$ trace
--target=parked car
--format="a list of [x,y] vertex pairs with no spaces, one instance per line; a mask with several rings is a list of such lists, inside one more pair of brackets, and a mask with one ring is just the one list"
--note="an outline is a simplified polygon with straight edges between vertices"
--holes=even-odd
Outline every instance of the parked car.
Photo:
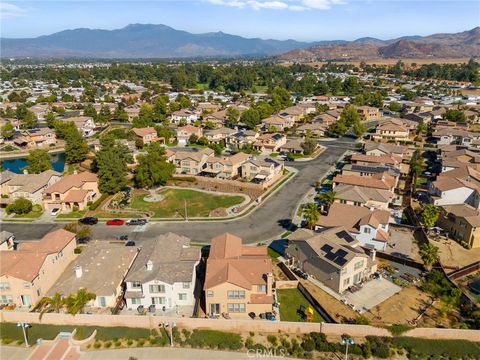
[[136,218],[138,219],[130,219],[126,221],[126,225],[144,225],[148,222],[147,221],[146,219]]
[[78,221],[82,224],[89,225],[94,225],[98,223],[98,219],[94,217],[83,217],[85,218],[82,218]]
[[128,241],[128,235],[120,235],[116,237],[117,240]]
[[111,219],[106,222],[107,225],[112,225],[117,226],[124,225],[125,221],[121,219]]
[[51,210],[51,214],[52,216],[56,216],[60,213],[60,209],[59,208],[55,208]]
[[128,241],[125,243],[125,246],[133,246],[137,245],[135,243],[135,241],[130,241],[132,240]]
[[77,243],[80,244],[87,244],[91,239],[90,237],[86,236],[84,237],[77,238]]

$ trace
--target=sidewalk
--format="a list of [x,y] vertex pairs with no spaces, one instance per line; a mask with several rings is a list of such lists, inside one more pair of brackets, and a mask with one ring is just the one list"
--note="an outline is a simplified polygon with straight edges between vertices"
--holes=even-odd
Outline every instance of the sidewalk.
[[92,351],[82,352],[80,359],[83,360],[113,360],[128,359],[131,357],[141,360],[155,360],[159,359],[180,360],[189,360],[193,359],[197,360],[224,359],[234,360],[239,359],[249,359],[248,353],[205,350],[180,348],[132,348],[130,349],[119,349]]

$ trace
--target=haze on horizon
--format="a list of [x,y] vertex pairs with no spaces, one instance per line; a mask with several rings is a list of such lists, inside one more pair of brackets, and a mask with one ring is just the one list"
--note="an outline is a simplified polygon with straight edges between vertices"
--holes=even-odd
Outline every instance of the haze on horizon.
[[480,2],[475,1],[431,0],[410,1],[406,0],[195,0],[172,1],[168,0],[146,1],[111,0],[83,1],[9,1],[0,3],[1,23],[1,36],[11,38],[36,37],[74,28],[117,29],[133,23],[165,24],[176,29],[197,33],[215,32],[219,31],[240,36],[282,40],[293,39],[300,41],[333,40],[352,40],[363,37],[376,37],[384,40],[404,36],[457,32],[468,30],[479,25],[480,13]]

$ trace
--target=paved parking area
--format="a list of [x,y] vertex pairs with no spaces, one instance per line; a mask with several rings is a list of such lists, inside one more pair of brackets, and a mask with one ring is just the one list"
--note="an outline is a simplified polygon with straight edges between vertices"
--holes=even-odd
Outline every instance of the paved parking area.
[[407,257],[405,258],[415,259],[412,253],[414,249],[414,243],[415,241],[412,230],[406,228],[402,228],[390,226],[389,230],[390,236],[387,245],[386,251],[387,253],[401,257]]
[[354,293],[347,292],[344,297],[347,299],[347,303],[352,304],[354,308],[362,312],[370,309],[381,303],[402,290],[402,288],[383,278],[374,279],[364,284],[360,290]]

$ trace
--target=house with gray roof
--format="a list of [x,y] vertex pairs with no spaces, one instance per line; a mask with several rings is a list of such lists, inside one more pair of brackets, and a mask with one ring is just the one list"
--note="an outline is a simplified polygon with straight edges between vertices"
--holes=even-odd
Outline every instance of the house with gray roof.
[[174,309],[180,306],[193,306],[195,302],[194,292],[196,280],[196,268],[200,261],[201,255],[200,247],[190,247],[190,238],[171,233],[161,235],[154,240],[146,243],[141,250],[125,279],[126,287],[125,297],[127,308],[135,310],[140,306],[148,308],[152,305],[158,310]]
[[47,170],[38,174],[16,174],[7,184],[9,197],[12,203],[15,199],[22,198],[29,199],[34,204],[42,204],[43,200],[43,191],[61,179],[61,174],[53,170]]

